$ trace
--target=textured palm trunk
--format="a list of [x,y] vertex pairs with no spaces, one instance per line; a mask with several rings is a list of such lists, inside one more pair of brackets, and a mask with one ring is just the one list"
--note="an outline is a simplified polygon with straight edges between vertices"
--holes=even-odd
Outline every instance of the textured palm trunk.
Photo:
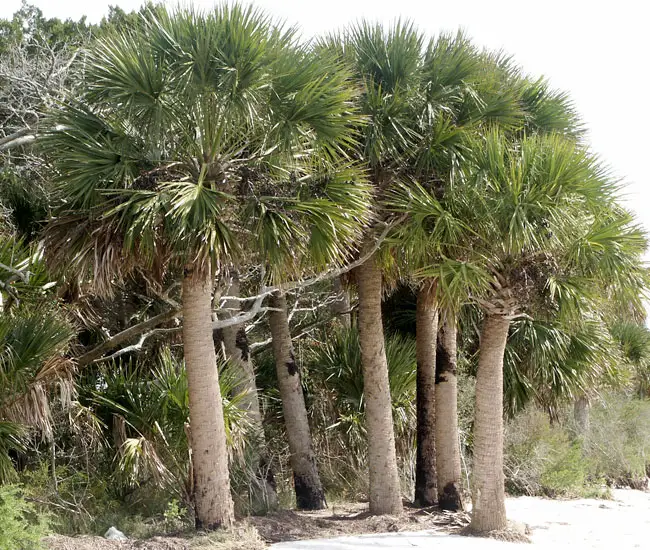
[[211,277],[208,269],[208,273],[191,273],[185,276],[183,282],[183,342],[189,394],[192,456],[194,476],[195,526],[201,529],[213,529],[230,526],[234,518],[231,494],[225,429],[216,358],[212,335],[211,296]]
[[510,321],[505,316],[488,314],[484,321],[481,335],[479,359],[476,382],[476,396],[474,434],[472,499],[473,506],[470,528],[477,532],[487,532],[495,530],[504,530],[507,526],[503,466],[503,360]]
[[415,494],[415,505],[425,507],[434,505],[437,497],[436,456],[436,439],[435,426],[437,422],[435,407],[436,397],[435,393],[436,349],[438,318],[434,288],[427,284],[421,287],[417,294],[416,318],[417,394],[416,402],[417,412],[417,438],[416,461]]
[[341,281],[340,277],[336,277],[333,282],[333,290],[335,295],[335,299],[332,303],[331,308],[332,313],[337,316],[337,318],[344,327],[350,328],[351,324],[351,315],[350,310],[351,308],[349,291]]
[[582,393],[574,402],[574,418],[578,432],[578,435],[582,436],[586,434],[589,429],[590,423],[590,403],[588,397]]
[[314,453],[299,369],[294,356],[288,320],[286,299],[284,295],[277,293],[271,296],[270,305],[273,309],[270,313],[270,324],[273,350],[282,405],[290,452],[290,459],[293,472],[297,508],[307,510],[318,510],[327,507]]
[[[238,368],[241,383],[234,388],[234,393],[243,395],[239,404],[240,408],[246,412],[251,426],[250,435],[253,453],[251,459],[252,465],[256,471],[256,479],[252,485],[250,494],[253,513],[265,512],[276,507],[278,502],[274,477],[267,458],[265,437],[253,363],[249,352],[248,339],[243,325],[235,325],[222,329],[222,338],[225,354],[229,361]],[[233,272],[231,285],[228,291],[228,295],[236,297],[240,296],[240,288],[238,275]],[[240,302],[236,300],[229,300],[223,305],[233,314],[238,314],[240,309]]]
[[385,350],[381,308],[382,286],[382,275],[374,256],[356,269],[359,305],[358,312],[358,320],[364,388],[365,409],[368,445],[369,487],[369,502],[370,512],[374,514],[399,514],[402,510],[400,483],[397,465],[388,370]]
[[461,461],[458,431],[457,396],[457,322],[454,317],[448,315],[441,325],[438,334],[436,360],[436,399],[435,403],[436,411],[436,458],[438,489],[438,505],[443,510],[456,511],[464,509],[460,492],[461,488]]

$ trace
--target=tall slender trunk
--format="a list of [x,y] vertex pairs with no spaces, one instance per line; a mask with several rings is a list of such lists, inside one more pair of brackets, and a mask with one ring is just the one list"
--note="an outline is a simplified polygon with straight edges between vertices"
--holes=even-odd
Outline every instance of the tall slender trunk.
[[584,436],[589,429],[590,421],[590,404],[589,399],[584,393],[583,395],[578,396],[574,402],[574,418],[577,429],[577,434],[580,436]]
[[337,318],[342,325],[347,328],[351,328],[351,315],[350,310],[351,308],[349,291],[341,281],[341,277],[336,277],[333,281],[333,289],[335,296],[335,298],[331,306],[332,313],[337,316]]
[[457,395],[457,322],[455,317],[448,314],[440,327],[437,342],[436,365],[436,399],[435,403],[436,411],[436,458],[438,489],[438,499],[439,507],[443,510],[456,511],[464,509],[460,492],[461,488],[461,460],[458,430]]
[[388,371],[385,348],[381,309],[382,285],[382,275],[375,255],[356,269],[359,300],[358,320],[362,367],[364,380],[364,392],[368,447],[369,485],[369,502],[370,512],[374,514],[400,514],[402,509],[400,482],[397,464]]
[[[222,329],[222,338],[225,354],[229,361],[238,368],[241,380],[240,384],[234,388],[234,394],[242,394],[242,398],[239,404],[240,408],[246,412],[251,426],[249,438],[253,452],[251,459],[252,465],[255,470],[255,478],[251,484],[250,494],[253,513],[265,512],[276,507],[278,502],[274,477],[267,457],[265,437],[253,363],[249,352],[248,339],[243,325],[236,325]],[[227,294],[236,297],[240,295],[239,277],[237,273],[233,271],[231,284]],[[237,300],[229,300],[223,305],[231,312],[230,315],[239,313],[241,303]]]
[[187,374],[190,411],[191,441],[194,476],[195,521],[197,528],[210,529],[230,526],[234,520],[233,505],[231,494],[225,429],[216,358],[212,335],[211,296],[212,285],[210,271],[200,273],[190,273],[183,278],[183,334],[184,352]]
[[416,316],[416,341],[417,375],[416,385],[417,397],[417,438],[416,461],[415,494],[415,504],[424,507],[434,505],[437,497],[436,456],[436,438],[435,427],[437,423],[435,405],[436,397],[435,393],[436,347],[438,320],[438,313],[436,305],[435,288],[426,282],[418,291],[417,295]]
[[278,382],[291,457],[290,458],[293,471],[297,508],[307,510],[316,510],[326,508],[326,503],[314,453],[299,369],[295,359],[288,321],[286,297],[278,292],[270,297],[270,306],[274,309],[270,313],[270,324],[273,350],[276,366]]
[[503,466],[503,360],[510,322],[508,318],[501,315],[487,314],[482,328],[479,359],[476,383],[476,398],[474,432],[472,510],[471,529],[478,532],[501,530],[507,528]]

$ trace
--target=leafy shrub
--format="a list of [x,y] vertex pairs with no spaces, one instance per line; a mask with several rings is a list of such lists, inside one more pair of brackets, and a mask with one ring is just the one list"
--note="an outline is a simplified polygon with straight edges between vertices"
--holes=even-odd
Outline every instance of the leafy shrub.
[[592,467],[593,475],[604,478],[611,484],[643,488],[650,466],[650,399],[631,399],[623,394],[609,393],[592,406],[590,416],[590,428],[584,438],[584,451]]
[[41,540],[48,532],[48,522],[45,516],[37,513],[32,505],[24,499],[18,487],[13,485],[0,486],[0,550],[34,550],[42,548]]
[[598,480],[592,474],[588,457],[583,456],[582,447],[579,441],[571,441],[568,430],[558,425],[551,426],[547,416],[541,410],[530,407],[518,415],[507,424],[506,431],[504,465],[506,489],[510,494],[514,494],[576,497],[585,496],[585,492],[594,493],[594,486]]

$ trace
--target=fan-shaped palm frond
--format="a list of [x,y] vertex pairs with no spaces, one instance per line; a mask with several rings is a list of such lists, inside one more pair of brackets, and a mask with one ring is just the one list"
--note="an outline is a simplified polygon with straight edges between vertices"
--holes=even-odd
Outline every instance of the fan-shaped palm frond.
[[[100,388],[91,390],[90,398],[99,417],[106,426],[112,426],[113,441],[118,451],[116,461],[116,474],[126,485],[136,485],[148,479],[162,486],[168,486],[180,480],[186,481],[188,444],[187,439],[187,428],[189,424],[189,403],[187,377],[183,362],[175,358],[168,348],[164,348],[160,353],[158,360],[152,370],[144,363],[118,363],[104,370],[101,375],[102,383]],[[240,405],[245,396],[243,392],[242,375],[238,369],[226,362],[220,362],[219,366],[225,425],[230,449],[233,456],[240,456],[245,452],[251,427],[250,420]]]
[[[338,405],[339,415],[344,416],[360,414],[364,411],[363,380],[358,330],[354,329],[340,329],[327,339],[326,343],[316,348],[310,360],[314,373],[333,394]],[[399,335],[391,335],[386,338],[386,352],[388,365],[390,386],[396,424],[404,428],[413,418],[413,401],[415,393],[416,368],[415,361],[415,341],[411,338]]]
[[71,377],[72,363],[64,357],[74,333],[69,323],[55,312],[45,307],[39,307],[26,310],[17,310],[13,315],[0,317],[0,417],[36,428],[41,430],[45,436],[51,437],[52,427],[49,401],[51,389],[56,387],[59,391],[59,396],[65,405],[71,402],[73,394],[73,387]]
[[573,327],[556,322],[522,319],[513,323],[504,360],[504,403],[509,416],[521,411],[532,399],[546,410],[556,410],[559,405],[614,377],[620,358],[611,336],[604,324],[597,320],[584,321],[580,326]]

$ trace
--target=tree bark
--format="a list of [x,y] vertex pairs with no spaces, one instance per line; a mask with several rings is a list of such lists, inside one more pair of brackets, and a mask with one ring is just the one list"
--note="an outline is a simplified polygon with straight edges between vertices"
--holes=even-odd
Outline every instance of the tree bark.
[[269,319],[272,338],[272,345],[276,366],[277,376],[290,452],[290,459],[293,472],[297,508],[307,510],[318,510],[327,507],[319,475],[313,447],[299,370],[294,354],[288,321],[286,297],[278,292],[270,297],[271,310]]
[[437,497],[436,452],[435,426],[437,422],[435,407],[436,397],[435,393],[436,349],[438,318],[435,295],[435,289],[426,283],[418,291],[417,295],[416,316],[416,340],[417,374],[416,388],[417,426],[416,470],[415,485],[415,502],[417,506],[425,507],[434,505]]
[[331,308],[332,313],[337,316],[337,318],[344,327],[349,328],[351,327],[351,315],[350,310],[351,308],[349,291],[341,281],[341,277],[337,277],[333,279],[333,290],[335,294],[335,301],[332,303]]
[[589,429],[590,421],[590,404],[589,399],[586,395],[582,394],[574,400],[574,418],[577,429],[577,434],[580,436],[584,436]]
[[208,269],[207,273],[190,273],[183,278],[183,311],[184,315],[183,334],[184,351],[187,374],[190,411],[191,442],[194,477],[195,521],[197,528],[209,530],[232,525],[234,519],[233,504],[231,495],[226,437],[216,358],[212,335],[211,300],[211,277]]
[[436,364],[436,399],[435,403],[436,411],[436,458],[438,489],[438,499],[439,507],[443,510],[456,511],[464,509],[461,494],[461,460],[458,430],[457,393],[457,322],[454,316],[448,315],[440,327],[437,341]]
[[503,466],[503,360],[510,321],[505,315],[487,314],[482,329],[476,384],[476,405],[475,409],[472,498],[473,506],[470,529],[480,533],[507,528]]
[[[253,513],[260,513],[276,508],[278,503],[275,480],[266,453],[266,444],[255,374],[253,363],[250,355],[247,335],[243,325],[234,325],[220,329],[226,358],[238,369],[241,383],[233,389],[236,395],[242,394],[239,407],[246,412],[251,425],[250,442],[254,453],[251,459],[256,472],[256,478],[252,483],[250,494]],[[232,275],[232,283],[227,293],[231,296],[240,296],[240,287],[238,275],[235,271]],[[240,313],[241,302],[237,300],[228,300],[223,307],[229,311],[229,315],[236,315]]]
[[365,408],[368,444],[369,488],[369,502],[370,512],[374,514],[401,514],[402,508],[400,482],[397,464],[388,371],[385,348],[381,309],[382,285],[382,276],[375,254],[356,269],[359,302],[358,315],[359,334],[364,385]]

